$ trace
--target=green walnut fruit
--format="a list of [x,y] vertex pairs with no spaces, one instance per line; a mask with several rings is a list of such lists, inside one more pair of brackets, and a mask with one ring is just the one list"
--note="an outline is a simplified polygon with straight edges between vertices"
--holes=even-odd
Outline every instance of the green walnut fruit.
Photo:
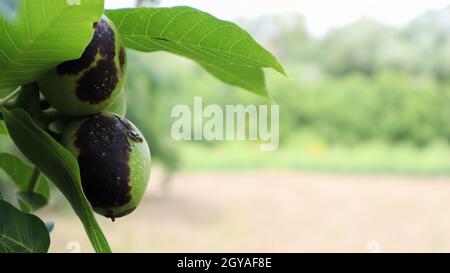
[[63,113],[75,116],[85,116],[101,112],[113,103],[121,93],[124,84],[126,73],[126,55],[122,39],[114,24],[107,17],[103,16],[99,22],[94,24],[95,32],[92,40],[85,50],[81,58],[62,63],[42,77],[38,82],[40,88],[42,93],[51,106]]
[[93,116],[76,120],[68,126],[61,142],[76,156],[80,167],[81,181],[85,195],[93,207],[94,211],[113,220],[131,213],[135,209],[142,199],[146,189],[150,174],[150,164],[151,160],[149,148],[143,136],[133,124],[122,117],[109,112],[103,112]]

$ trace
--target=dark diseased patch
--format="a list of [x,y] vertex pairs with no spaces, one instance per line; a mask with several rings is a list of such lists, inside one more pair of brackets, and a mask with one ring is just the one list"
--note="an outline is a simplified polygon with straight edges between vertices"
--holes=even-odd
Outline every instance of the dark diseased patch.
[[128,209],[120,213],[114,213],[114,211],[112,210],[108,210],[106,215],[105,215],[106,217],[111,219],[114,222],[116,218],[119,218],[127,215],[134,211],[136,208],[137,207],[133,207]]
[[103,101],[108,99],[116,88],[119,81],[117,74],[117,69],[113,60],[106,59],[97,61],[96,65],[83,73],[82,77],[77,81],[76,94],[79,99],[83,101],[88,102],[91,104],[97,104]]
[[[99,114],[90,118],[81,125],[76,134],[75,145],[79,150],[78,161],[80,168],[81,179],[84,191],[89,201],[94,207],[105,208],[111,208],[124,206],[131,201],[130,170],[128,163],[130,158],[131,146],[128,139],[128,133],[129,129],[124,126],[122,122],[114,116],[106,116]],[[110,215],[113,217],[120,217],[117,215]]]
[[47,102],[49,101],[43,100],[42,100],[38,103],[40,103],[40,106],[41,110],[47,110],[52,106]]
[[60,74],[76,75],[86,69],[90,67],[95,60],[97,54],[99,54],[105,59],[114,59],[115,55],[115,35],[113,30],[109,24],[104,19],[99,22],[94,24],[95,31],[92,40],[85,50],[80,59],[68,61],[61,64],[57,67],[57,72]]
[[130,139],[134,141],[134,142],[141,143],[143,142],[143,138],[139,135],[139,133],[135,131],[133,127],[127,120],[122,118],[118,116],[115,116],[119,123],[120,122],[127,130],[127,135]]
[[123,73],[125,72],[126,58],[126,53],[124,48],[122,47],[121,46],[119,53],[119,63],[120,61],[121,72]]

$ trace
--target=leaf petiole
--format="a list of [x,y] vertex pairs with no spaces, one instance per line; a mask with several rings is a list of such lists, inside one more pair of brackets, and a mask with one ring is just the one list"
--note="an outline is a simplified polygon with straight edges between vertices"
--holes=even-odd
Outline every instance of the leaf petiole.
[[21,87],[19,87],[12,92],[2,99],[0,99],[0,109],[9,101],[17,96],[21,91]]
[[28,191],[34,191],[35,188],[38,180],[41,173],[39,169],[36,167],[34,167],[32,175],[30,179],[30,181],[28,185]]

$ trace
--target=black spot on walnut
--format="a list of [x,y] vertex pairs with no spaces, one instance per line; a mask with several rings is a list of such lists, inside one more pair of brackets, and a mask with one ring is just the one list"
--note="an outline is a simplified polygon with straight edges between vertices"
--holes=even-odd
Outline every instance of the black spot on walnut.
[[47,110],[52,106],[47,102],[49,101],[44,100],[40,100],[40,106],[41,110]]
[[[79,151],[78,160],[83,188],[87,198],[94,207],[108,208],[124,206],[131,201],[130,170],[128,163],[130,158],[131,146],[128,136],[130,129],[124,126],[119,117],[115,116],[106,116],[99,114],[88,119],[81,125],[76,134],[75,145]],[[116,217],[120,217],[120,215],[111,215],[112,218]]]
[[120,61],[121,72],[123,73],[125,72],[126,58],[126,53],[124,48],[122,47],[121,46],[119,53],[119,63]]
[[143,142],[143,138],[134,130],[132,126],[127,120],[122,118],[118,116],[116,116],[116,118],[127,130],[127,134],[129,138],[135,142],[141,143]]
[[124,212],[118,213],[114,213],[113,210],[108,210],[105,216],[105,217],[109,218],[114,222],[116,218],[119,218],[127,215],[134,211],[136,208],[137,207],[132,207],[132,208],[122,211]]
[[82,101],[88,102],[91,104],[97,104],[109,98],[115,89],[119,81],[117,73],[117,69],[115,64],[113,60],[106,59],[97,61],[96,66],[93,67],[84,72],[80,79],[77,81],[76,94],[78,98]]
[[105,20],[101,20],[100,22],[94,24],[95,32],[92,40],[85,50],[80,59],[68,61],[61,64],[57,67],[57,72],[62,75],[64,74],[71,75],[76,75],[88,68],[95,62],[96,56],[99,53],[103,59],[110,59],[112,60],[115,56],[115,35],[113,30],[109,24]]

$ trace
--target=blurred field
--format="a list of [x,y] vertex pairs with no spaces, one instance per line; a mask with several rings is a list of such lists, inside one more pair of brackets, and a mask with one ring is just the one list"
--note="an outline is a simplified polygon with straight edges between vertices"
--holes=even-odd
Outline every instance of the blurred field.
[[370,142],[353,145],[327,144],[322,138],[300,132],[292,136],[289,141],[282,143],[277,151],[266,153],[260,151],[260,142],[226,142],[218,143],[207,146],[196,143],[184,143],[179,145],[182,169],[192,171],[252,171],[261,170],[298,171],[336,173],[375,174],[384,173],[408,175],[450,175],[450,146],[445,143],[436,143],[423,147],[417,147],[408,143],[402,143],[394,146],[379,142]]
[[[289,172],[199,173],[177,173],[168,188],[161,187],[162,173],[157,170],[153,172],[148,194],[139,209],[126,218],[119,219],[114,223],[100,219],[114,252],[318,252],[365,252],[369,251],[398,252],[450,252],[450,219],[448,215],[450,188],[450,177],[359,176],[312,174]],[[40,213],[46,221],[55,221],[56,225],[52,235],[52,252],[68,252],[67,247],[70,241],[79,241],[83,252],[92,251],[80,224],[69,208],[58,209],[54,206]]]

